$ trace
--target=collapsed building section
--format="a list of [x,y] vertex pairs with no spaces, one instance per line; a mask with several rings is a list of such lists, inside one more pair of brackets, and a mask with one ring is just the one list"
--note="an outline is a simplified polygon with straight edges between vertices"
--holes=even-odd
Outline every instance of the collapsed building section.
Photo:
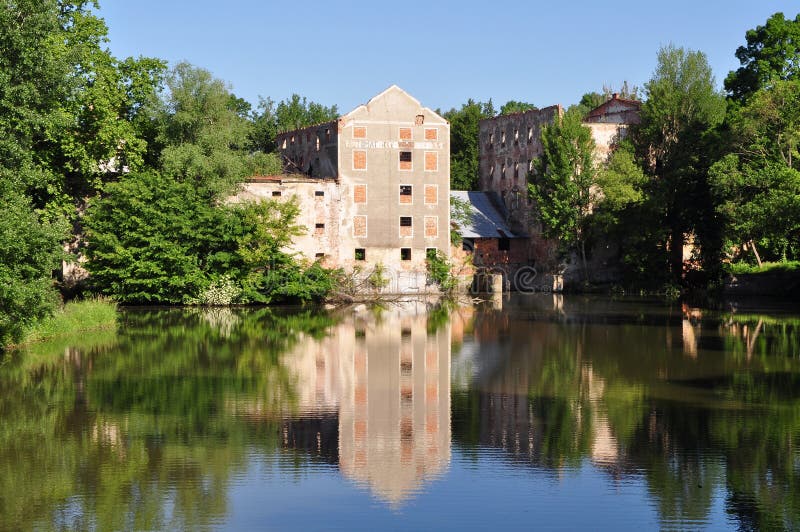
[[[514,233],[523,238],[516,246],[526,247],[529,264],[544,272],[560,274],[566,266],[557,262],[556,243],[543,237],[541,223],[536,213],[528,188],[535,160],[543,155],[541,136],[543,128],[557,120],[565,112],[559,104],[545,108],[499,116],[481,121],[479,125],[479,188],[497,211],[503,213],[504,221]],[[595,159],[598,164],[604,164],[617,144],[629,134],[630,127],[640,122],[640,102],[621,98],[615,93],[611,98],[588,113],[583,124],[590,129],[595,143]],[[608,257],[602,257],[601,261],[607,262]],[[604,265],[595,270],[601,271]]]

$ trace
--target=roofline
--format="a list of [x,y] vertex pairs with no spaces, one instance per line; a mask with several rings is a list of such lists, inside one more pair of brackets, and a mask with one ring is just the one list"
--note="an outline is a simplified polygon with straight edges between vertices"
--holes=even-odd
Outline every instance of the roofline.
[[288,135],[300,132],[303,132],[310,129],[315,129],[325,125],[336,125],[341,117],[341,115],[331,120],[310,125],[300,128],[276,133],[276,138],[282,137]]
[[423,106],[420,101],[396,84],[393,84],[371,98],[365,103],[357,106],[347,113],[340,116],[339,119],[343,119],[347,118],[354,113],[362,108],[366,109],[371,103],[389,92],[393,90],[397,90],[401,92],[406,96],[411,99],[414,103],[425,111],[431,114],[445,122],[449,127],[449,121],[430,108]]
[[511,113],[483,119],[479,120],[479,124],[483,122],[489,122],[508,117],[519,116],[523,116],[529,114],[543,114],[550,111],[555,110],[559,115],[563,114],[564,110],[563,106],[560,104],[556,104],[541,108],[531,109],[526,111]]

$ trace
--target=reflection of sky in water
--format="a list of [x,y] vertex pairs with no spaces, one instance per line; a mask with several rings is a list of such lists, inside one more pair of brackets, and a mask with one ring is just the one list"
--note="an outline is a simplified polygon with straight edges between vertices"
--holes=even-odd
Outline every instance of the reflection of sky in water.
[[476,455],[454,446],[451,462],[446,475],[426,485],[425,492],[395,509],[370,495],[368,491],[343,479],[334,469],[313,468],[298,476],[273,464],[253,466],[230,490],[230,520],[224,524],[224,529],[237,530],[267,527],[278,530],[294,529],[383,530],[398,528],[420,530],[446,529],[451,530],[521,529],[654,530],[660,527],[693,528],[725,523],[724,490],[716,490],[707,520],[695,523],[684,521],[673,523],[659,521],[658,513],[648,496],[646,482],[639,474],[611,482],[607,474],[588,463],[575,470],[565,471],[559,478],[542,469],[520,469],[509,463],[501,452],[487,450]]

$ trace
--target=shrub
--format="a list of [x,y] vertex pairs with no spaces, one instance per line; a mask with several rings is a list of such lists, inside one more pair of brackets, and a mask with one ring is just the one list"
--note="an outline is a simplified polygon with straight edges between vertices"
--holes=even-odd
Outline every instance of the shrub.
[[451,266],[443,253],[439,250],[430,250],[426,258],[426,265],[429,279],[439,285],[442,292],[451,293],[456,287],[457,283],[456,279],[451,272]]
[[66,234],[66,225],[44,222],[32,208],[29,201],[11,187],[4,177],[0,177],[0,262],[0,348],[19,340],[24,332],[38,320],[52,313],[58,303],[58,295],[54,289],[51,274],[58,266],[63,254],[60,243]]

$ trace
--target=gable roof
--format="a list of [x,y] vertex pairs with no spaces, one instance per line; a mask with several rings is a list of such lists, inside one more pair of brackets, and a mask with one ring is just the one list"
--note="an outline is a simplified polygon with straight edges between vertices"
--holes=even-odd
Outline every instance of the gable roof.
[[589,111],[583,122],[601,122],[606,117],[614,115],[618,116],[624,121],[637,121],[638,115],[641,105],[641,101],[619,98],[615,92],[610,99]]
[[471,222],[461,227],[452,215],[451,218],[462,238],[523,238],[511,231],[503,216],[493,204],[487,193],[475,191],[451,191],[449,196],[468,204],[471,208]]
[[356,107],[349,112],[341,115],[340,120],[350,118],[359,113],[359,112],[368,111],[370,107],[375,107],[381,100],[395,96],[406,99],[416,107],[420,108],[426,113],[446,124],[450,123],[446,119],[431,109],[423,106],[419,101],[397,85],[395,83],[383,91],[369,99],[367,102]]

